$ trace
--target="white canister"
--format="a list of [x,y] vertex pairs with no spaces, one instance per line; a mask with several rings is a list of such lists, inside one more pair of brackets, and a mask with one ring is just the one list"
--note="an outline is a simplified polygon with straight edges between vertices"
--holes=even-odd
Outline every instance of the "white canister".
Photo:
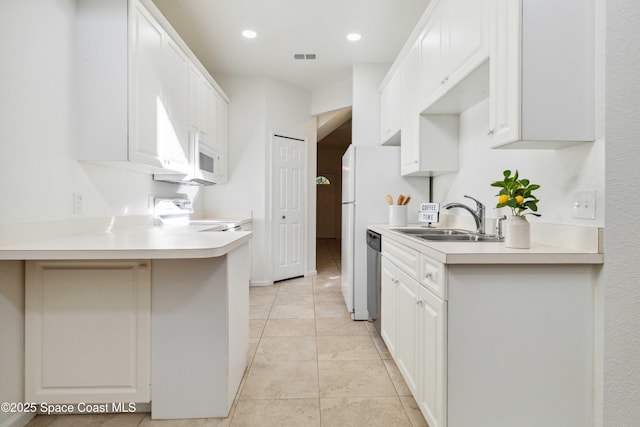
[[390,205],[389,208],[389,225],[398,227],[407,225],[407,205]]

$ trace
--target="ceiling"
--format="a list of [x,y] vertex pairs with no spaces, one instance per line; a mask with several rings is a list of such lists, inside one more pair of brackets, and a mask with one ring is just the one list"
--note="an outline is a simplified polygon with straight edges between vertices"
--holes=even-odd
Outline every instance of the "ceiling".
[[[308,90],[312,90],[351,77],[353,63],[391,63],[396,57],[430,0],[166,0],[152,0],[212,75],[227,74],[270,77]],[[293,54],[317,54],[316,61],[294,61]],[[259,35],[254,39],[245,39],[240,35],[244,29],[252,29]],[[357,31],[363,38],[357,42],[347,41],[346,34]]]

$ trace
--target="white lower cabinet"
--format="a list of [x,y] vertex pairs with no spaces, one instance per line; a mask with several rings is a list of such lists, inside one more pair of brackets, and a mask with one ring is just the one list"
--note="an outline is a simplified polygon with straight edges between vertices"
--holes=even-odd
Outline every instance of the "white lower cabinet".
[[430,427],[481,427],[594,426],[594,415],[592,403],[593,375],[594,267],[590,265],[524,264],[520,265],[444,264],[421,252],[415,244],[409,247],[382,234],[382,337]]
[[25,402],[54,403],[150,402],[150,330],[151,268],[149,260],[126,260],[122,261],[30,261],[26,262],[25,327]]
[[397,269],[387,258],[383,257],[381,264],[381,299],[383,302],[381,306],[381,336],[385,342],[389,351],[393,356],[396,352],[396,337],[397,311],[395,302],[397,298],[397,280],[395,276]]
[[419,335],[418,310],[420,287],[418,283],[400,270],[397,270],[396,274],[398,279],[396,299],[397,318],[396,345],[395,359],[398,367],[403,374],[410,389],[415,395],[418,390],[418,350]]
[[[416,269],[409,269],[408,274],[401,267],[400,259],[419,259],[420,255],[414,250],[383,240],[382,277],[382,305],[381,310],[382,328],[382,336],[429,426],[437,427],[446,426],[446,302],[438,297],[416,280],[421,275]],[[394,264],[394,259],[399,265]]]
[[439,298],[427,289],[421,288],[419,293],[417,322],[420,337],[417,341],[419,366],[417,374],[420,378],[416,401],[430,427],[441,427],[446,425],[446,417],[447,363],[446,359],[447,353],[447,305],[445,301]]

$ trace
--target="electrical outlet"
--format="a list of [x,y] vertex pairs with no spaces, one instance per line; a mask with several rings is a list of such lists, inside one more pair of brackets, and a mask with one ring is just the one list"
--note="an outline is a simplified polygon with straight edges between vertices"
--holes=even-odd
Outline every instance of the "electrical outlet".
[[582,191],[575,191],[573,198],[573,218],[588,219],[595,219],[596,207],[596,197],[595,190],[584,190]]
[[83,200],[84,202],[83,194],[78,192],[74,192],[73,195],[73,214],[82,214],[83,212]]

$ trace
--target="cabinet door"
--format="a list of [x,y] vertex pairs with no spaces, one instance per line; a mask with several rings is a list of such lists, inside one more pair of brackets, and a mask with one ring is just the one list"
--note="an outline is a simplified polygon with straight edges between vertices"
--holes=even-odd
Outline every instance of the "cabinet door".
[[439,1],[432,10],[431,16],[426,24],[424,32],[419,40],[420,46],[420,82],[421,106],[427,105],[438,97],[445,83],[446,69],[444,54],[447,48],[446,46],[447,42],[444,29],[444,8],[447,4],[443,1]]
[[396,304],[397,288],[396,267],[388,260],[383,255],[381,265],[381,335],[391,355],[395,357],[396,351]]
[[402,108],[401,127],[402,131],[401,138],[401,175],[408,175],[420,171],[420,138],[419,129],[420,119],[419,110],[420,94],[416,89],[420,83],[420,46],[417,42],[409,53],[401,68],[402,74]]
[[203,85],[203,78],[198,69],[192,64],[190,64],[189,71],[189,122],[192,129],[201,130],[202,128],[201,106],[203,103],[202,99],[201,101]]
[[189,67],[190,61],[180,47],[169,37],[163,49],[166,73],[164,89],[165,96],[163,104],[160,110],[160,124],[159,145],[158,149],[160,158],[167,162],[166,167],[173,170],[179,170],[185,173],[189,172],[190,151],[189,146],[189,84]]
[[381,143],[384,145],[397,145],[399,142],[400,120],[401,100],[401,72],[399,69],[394,76],[389,81],[387,85],[382,91],[380,98],[381,118]]
[[158,23],[149,15],[142,5],[136,4],[133,19],[133,29],[131,37],[131,47],[132,51],[130,68],[130,91],[132,95],[130,114],[129,156],[131,161],[141,162],[154,166],[161,166],[158,150],[159,113],[162,109],[164,73],[163,44],[165,33]]
[[491,55],[490,68],[490,127],[488,131],[492,148],[520,139],[521,119],[521,105],[520,101],[521,83],[520,59],[521,55],[521,23],[522,5],[521,1],[505,0],[494,0],[493,5],[493,24],[490,39]]
[[213,139],[214,147],[217,151],[219,156],[218,163],[216,170],[217,183],[224,183],[227,181],[228,135],[228,105],[225,99],[216,91],[214,91],[214,137]]
[[446,337],[447,323],[446,302],[437,297],[428,290],[421,287],[418,308],[418,324],[419,378],[418,391],[416,400],[429,426],[434,427],[446,426],[447,388]]
[[215,136],[214,134],[215,120],[215,107],[216,103],[215,98],[216,94],[214,88],[203,78],[201,82],[200,110],[201,112],[201,131],[213,141]]
[[488,37],[488,20],[486,0],[447,0],[447,6],[446,32],[448,41],[446,55],[447,77],[447,84],[454,85],[470,74],[479,65],[489,57]]
[[420,285],[414,280],[401,271],[397,271],[397,276],[398,280],[396,300],[396,320],[397,324],[396,335],[396,347],[395,360],[408,386],[414,395],[416,394],[418,381],[417,363],[418,331],[418,313],[419,293]]
[[150,309],[151,287],[150,261],[122,261],[30,261],[26,263],[25,316],[25,398],[30,402],[67,403],[90,402],[150,402]]

